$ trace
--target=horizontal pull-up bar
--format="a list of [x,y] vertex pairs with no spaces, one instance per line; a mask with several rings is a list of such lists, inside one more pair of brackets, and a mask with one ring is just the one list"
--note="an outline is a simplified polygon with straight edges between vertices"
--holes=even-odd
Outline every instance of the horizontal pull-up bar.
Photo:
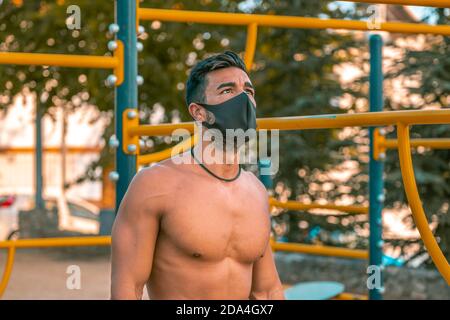
[[450,8],[450,0],[344,0],[342,1],[351,2],[367,3],[378,4],[386,4],[403,5],[420,6],[435,7]]
[[279,201],[273,198],[269,198],[269,204],[274,207],[287,209],[294,210],[301,210],[324,209],[333,210],[355,214],[368,214],[368,207],[361,206],[355,205],[351,205],[343,206],[345,205],[324,204],[312,203],[308,204],[295,201],[284,201],[286,202]]
[[[411,144],[410,142],[411,147],[415,148],[420,147],[424,147],[434,149],[450,149],[450,139],[446,138],[430,138],[426,139],[411,139]],[[397,149],[398,145],[398,140],[396,139],[386,139],[384,143],[380,141],[380,147],[384,147],[390,149]]]
[[[0,147],[0,154],[5,153],[10,153],[14,154],[21,153],[34,153],[36,149],[33,147]],[[98,146],[94,146],[96,147],[66,147],[65,150],[69,153],[98,153],[102,151],[102,147]],[[42,152],[55,153],[60,153],[64,150],[63,149],[62,147],[44,147]]]
[[[383,160],[386,156],[386,149],[397,149],[399,145],[399,139],[386,139],[385,134],[378,128],[374,130],[373,141],[373,156],[375,160]],[[425,139],[410,139],[410,146],[413,148],[423,147],[433,149],[450,149],[450,138],[427,138]]]
[[380,23],[380,29],[371,29],[366,21],[359,21],[332,19],[322,19],[310,17],[285,16],[237,13],[208,12],[183,10],[160,9],[146,8],[138,8],[138,18],[142,20],[154,20],[178,22],[192,22],[223,25],[241,25],[246,26],[251,24],[261,26],[287,28],[320,29],[341,29],[371,31],[382,31],[404,33],[426,33],[433,34],[450,35],[450,26],[442,25],[433,25],[392,22]]
[[54,54],[30,53],[0,52],[0,64],[32,65],[58,66],[65,67],[75,67],[98,68],[112,69],[118,66],[119,61],[114,57],[109,57],[78,55]]
[[[151,163],[161,161],[188,150],[196,143],[195,141],[185,140],[179,144],[169,148],[149,154],[137,154],[137,165],[147,165]],[[283,206],[273,205],[294,210],[306,210],[315,208],[337,210],[352,213],[366,213],[367,210],[357,205],[353,211],[352,206],[341,206],[329,207],[335,205],[328,205],[304,204],[293,201],[292,205],[289,200],[288,202],[281,202]],[[429,138],[427,139],[411,139],[411,147],[414,148],[423,147],[433,149],[450,149],[450,139],[446,138]],[[378,129],[376,132],[374,144],[374,158],[379,161],[380,157],[380,153],[385,153],[386,149],[396,149],[398,146],[398,139],[386,139],[378,133]],[[68,148],[68,152],[79,152]],[[7,149],[3,150],[0,147],[0,154],[2,151],[7,152]],[[81,152],[89,152],[89,150],[78,150]],[[351,210],[340,210],[343,208]],[[48,150],[51,152],[54,150]]]
[[56,247],[63,247],[86,246],[106,246],[111,245],[111,236],[91,236],[89,237],[73,237],[51,238],[45,238],[23,239],[16,240],[0,241],[0,248],[7,248],[11,247],[20,248],[33,248]]
[[273,118],[260,118],[257,126],[263,129],[298,130],[313,129],[328,129],[359,126],[366,127],[395,125],[399,122],[409,125],[422,124],[420,125],[433,124],[450,124],[450,109],[442,109],[440,110],[388,111],[384,112],[371,112],[352,114],[344,114],[308,116]]
[[[422,125],[431,124],[450,124],[450,109],[441,109],[439,110],[416,110],[376,112],[371,112],[351,114],[335,114],[308,116],[278,117],[270,118],[261,118],[257,119],[257,129],[277,130],[298,130],[321,129],[330,129],[348,127],[366,127],[395,125],[399,122],[409,125],[413,125],[418,124]],[[134,125],[130,124],[125,120],[123,125],[124,135],[131,137],[142,136],[156,136],[171,135],[175,129],[183,129],[194,134],[194,122],[186,122],[174,124],[140,125]]]
[[189,139],[187,139],[177,145],[167,149],[149,154],[141,154],[137,155],[137,166],[150,164],[151,163],[161,161],[186,151],[193,147],[198,141],[198,135],[194,135]]
[[114,52],[114,56],[101,56],[79,55],[56,54],[34,53],[1,52],[0,53],[0,64],[27,65],[55,66],[62,67],[87,68],[102,69],[113,69],[117,78],[116,85],[120,85],[123,80],[123,61],[124,49],[121,41],[117,40],[117,47]]
[[330,256],[343,258],[360,259],[368,259],[368,251],[366,250],[352,249],[336,247],[325,246],[319,245],[310,245],[297,243],[293,243],[275,242],[271,238],[271,246],[274,251],[282,251],[299,253],[317,255],[326,256]]

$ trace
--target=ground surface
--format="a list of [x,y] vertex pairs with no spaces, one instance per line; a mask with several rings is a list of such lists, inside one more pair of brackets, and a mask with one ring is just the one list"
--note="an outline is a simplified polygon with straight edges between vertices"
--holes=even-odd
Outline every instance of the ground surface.
[[[2,299],[110,299],[110,256],[106,253],[97,254],[93,252],[88,252],[84,254],[80,254],[76,252],[64,252],[45,250],[29,250],[31,251],[17,250],[16,257],[12,274],[7,288]],[[67,280],[73,273],[67,274],[68,267],[72,265],[79,266],[81,289],[67,289]],[[5,250],[1,250],[0,255],[0,278],[2,276],[6,257]],[[144,298],[148,299],[146,292]]]

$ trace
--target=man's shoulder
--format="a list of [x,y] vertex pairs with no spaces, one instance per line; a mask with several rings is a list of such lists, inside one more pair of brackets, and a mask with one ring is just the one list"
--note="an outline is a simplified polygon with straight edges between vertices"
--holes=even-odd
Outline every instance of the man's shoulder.
[[188,166],[184,165],[184,163],[174,160],[174,158],[170,158],[165,160],[155,163],[148,167],[141,169],[136,175],[135,179],[136,183],[143,184],[152,184],[156,183],[161,188],[163,183],[167,184],[173,182],[178,181],[189,172]]
[[[162,214],[170,201],[183,186],[183,177],[184,175],[181,168],[176,166],[168,160],[164,160],[142,169],[137,172],[132,181],[127,191],[127,201],[143,208],[151,208],[153,212],[158,212],[158,214]],[[156,206],[158,209],[155,211]]]
[[261,212],[265,214],[265,215],[269,214],[268,193],[266,188],[264,185],[253,172],[249,171],[243,170],[244,175],[246,178],[246,184],[247,184],[246,188],[247,192],[247,200],[253,202],[259,206],[260,204],[264,205],[265,209]]
[[265,196],[267,195],[267,190],[265,186],[264,185],[255,174],[251,171],[246,170],[242,170],[243,175],[246,176],[247,180],[255,189],[256,191],[257,192]]

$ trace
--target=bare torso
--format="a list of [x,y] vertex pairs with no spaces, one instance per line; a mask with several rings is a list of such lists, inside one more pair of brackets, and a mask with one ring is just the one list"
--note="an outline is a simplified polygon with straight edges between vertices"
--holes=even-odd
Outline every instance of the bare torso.
[[[252,268],[254,263],[261,259],[269,243],[270,227],[267,198],[265,190],[253,174],[243,171],[237,180],[230,182],[225,182],[212,177],[196,164],[174,164],[170,159],[148,170],[161,170],[161,189],[164,196],[166,205],[160,219],[159,231],[156,242],[151,273],[147,283],[148,294],[151,299],[249,299],[252,282]],[[188,153],[181,157],[191,157]]]

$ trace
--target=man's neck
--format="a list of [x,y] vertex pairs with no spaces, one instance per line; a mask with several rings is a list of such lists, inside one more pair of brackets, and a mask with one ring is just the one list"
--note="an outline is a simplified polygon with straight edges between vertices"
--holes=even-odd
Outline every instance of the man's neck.
[[199,161],[212,172],[216,175],[225,179],[231,179],[235,177],[239,172],[239,159],[237,151],[235,148],[228,150],[222,145],[219,146],[213,142],[209,141],[199,141],[201,142],[194,147],[194,154],[197,160]]

